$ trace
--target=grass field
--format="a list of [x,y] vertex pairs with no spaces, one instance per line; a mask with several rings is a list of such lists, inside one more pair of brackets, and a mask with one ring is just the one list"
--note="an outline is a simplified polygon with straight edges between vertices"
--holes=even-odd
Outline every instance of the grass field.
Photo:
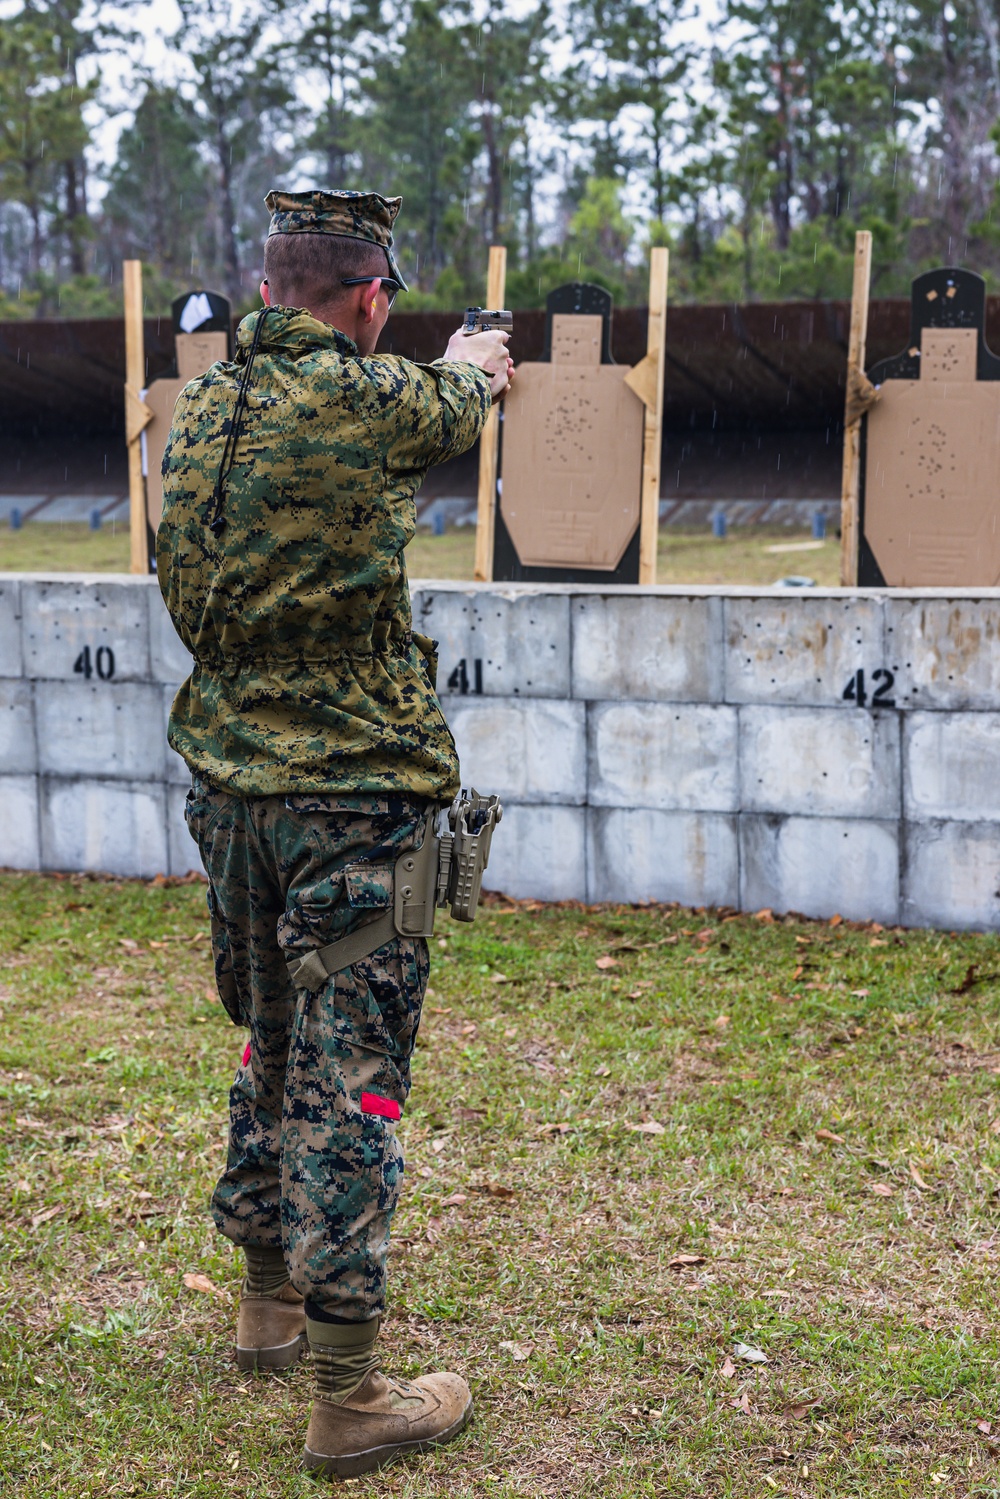
[[[839,584],[839,540],[831,535],[820,549],[774,553],[766,549],[774,545],[798,545],[810,539],[807,533],[780,527],[762,527],[751,530],[734,528],[724,540],[717,540],[705,529],[693,533],[665,527],[659,535],[658,581],[662,583],[737,583],[770,584],[789,574],[806,574],[821,586]],[[83,524],[30,523],[19,531],[0,530],[0,571],[129,571],[128,529],[105,527],[95,534]],[[472,579],[475,539],[473,527],[456,528],[437,538],[421,528],[406,552],[410,578]]]
[[[681,910],[552,908],[494,900],[473,928],[442,924],[403,1132],[409,1165],[394,1240],[385,1353],[397,1371],[458,1367],[475,1388],[477,1422],[450,1450],[343,1485],[364,1498],[699,1497],[996,1495],[1000,1486],[1000,1337],[996,1323],[996,1250],[1000,1220],[1000,1047],[998,939]],[[32,1499],[164,1495],[282,1499],[318,1493],[297,1467],[310,1395],[307,1364],[283,1378],[238,1375],[232,1349],[239,1265],[206,1216],[208,1195],[222,1159],[227,1085],[243,1043],[212,994],[203,885],[0,875],[0,1185],[6,1205],[0,1229],[0,1492]],[[767,1363],[738,1355],[736,1342],[761,1350]]]

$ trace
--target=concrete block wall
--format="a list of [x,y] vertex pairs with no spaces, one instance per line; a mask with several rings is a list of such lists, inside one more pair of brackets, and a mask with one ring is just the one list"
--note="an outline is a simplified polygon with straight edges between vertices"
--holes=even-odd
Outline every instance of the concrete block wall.
[[515,895],[589,900],[670,901],[875,919],[909,924],[1000,929],[1000,591],[811,591],[806,595],[779,589],[542,589],[415,583],[414,625],[441,641],[439,690],[459,745],[465,782],[503,794],[507,809],[486,882]]
[[[414,626],[440,641],[439,691],[461,753],[464,783],[502,794],[507,814],[495,840],[487,884],[517,896],[595,901],[667,901],[867,918],[911,924],[1000,929],[1000,591],[863,592],[661,588],[657,590],[414,583]],[[0,866],[23,868],[104,870],[125,875],[182,874],[198,863],[182,817],[188,771],[164,740],[170,701],[190,667],[151,578],[0,575]]]
[[166,745],[166,717],[174,692],[189,670],[188,659],[172,629],[154,579],[113,576],[0,574],[0,866],[24,869],[87,870],[148,877],[160,872],[182,873],[197,866],[197,854],[182,820],[187,769]]

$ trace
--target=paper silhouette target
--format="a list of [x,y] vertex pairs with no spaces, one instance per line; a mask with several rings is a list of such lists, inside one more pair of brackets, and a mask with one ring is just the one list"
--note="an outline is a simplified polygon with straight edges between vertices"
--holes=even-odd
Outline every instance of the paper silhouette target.
[[874,367],[868,374],[880,394],[864,418],[858,581],[861,586],[996,586],[1000,581],[1000,535],[996,520],[1000,463],[1000,361],[985,344],[985,285],[981,277],[966,271],[946,267],[917,278],[913,285],[910,345],[903,353]]

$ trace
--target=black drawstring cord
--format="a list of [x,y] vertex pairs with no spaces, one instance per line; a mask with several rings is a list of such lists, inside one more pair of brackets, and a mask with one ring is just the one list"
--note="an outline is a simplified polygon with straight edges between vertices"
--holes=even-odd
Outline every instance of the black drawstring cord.
[[214,492],[214,511],[208,527],[216,537],[220,536],[227,523],[222,511],[224,500],[224,487],[235,461],[236,445],[246,405],[246,400],[253,364],[257,353],[264,322],[271,308],[266,306],[262,311],[255,328],[250,350],[240,384],[233,417],[225,445]]

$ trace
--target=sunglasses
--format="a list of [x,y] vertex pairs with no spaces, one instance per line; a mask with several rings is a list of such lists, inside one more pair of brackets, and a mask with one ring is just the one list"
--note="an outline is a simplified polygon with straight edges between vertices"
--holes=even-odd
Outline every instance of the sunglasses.
[[363,284],[368,284],[375,279],[381,279],[381,288],[386,290],[388,295],[388,304],[391,308],[397,293],[402,289],[401,284],[392,277],[384,276],[378,278],[372,275],[347,278],[341,278],[341,285],[346,287]]

